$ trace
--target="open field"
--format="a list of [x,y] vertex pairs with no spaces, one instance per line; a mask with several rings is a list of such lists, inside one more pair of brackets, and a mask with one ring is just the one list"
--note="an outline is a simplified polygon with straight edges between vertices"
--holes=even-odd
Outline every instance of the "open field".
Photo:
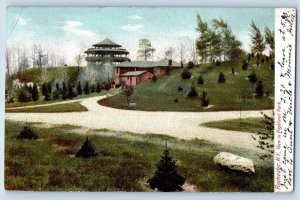
[[[106,130],[90,130],[84,135],[80,127],[65,125],[45,128],[42,124],[31,125],[38,134],[40,139],[33,141],[23,141],[15,139],[21,128],[22,123],[6,121],[5,150],[5,188],[9,190],[26,190],[91,191],[149,191],[146,182],[154,173],[156,163],[159,159],[166,141],[170,148],[171,154],[177,161],[179,173],[186,176],[188,183],[194,185],[197,191],[209,192],[216,191],[269,191],[273,191],[273,162],[272,157],[264,161],[260,160],[257,153],[248,149],[232,148],[197,139],[189,140],[184,140],[164,135],[150,134],[140,135],[127,132],[118,132]],[[256,175],[250,176],[222,169],[213,164],[213,158],[219,151],[227,151],[253,159],[255,165]],[[98,153],[97,157],[86,160],[74,157],[74,153],[78,150],[85,139],[86,135],[91,139]]]
[[[134,93],[131,98],[131,102],[136,103],[136,106],[127,107],[126,100],[121,94],[103,100],[98,103],[103,105],[117,108],[128,109],[152,111],[215,111],[238,110],[253,110],[272,109],[274,106],[274,102],[273,98],[274,94],[274,70],[270,68],[271,62],[265,63],[257,67],[255,58],[252,58],[248,70],[242,70],[242,60],[224,62],[219,67],[214,64],[200,64],[189,71],[192,73],[192,78],[188,80],[182,80],[181,75],[182,69],[173,70],[170,75],[166,75],[158,78],[156,82],[150,80],[146,81],[135,87]],[[188,90],[194,81],[199,97],[203,90],[207,91],[211,106],[209,108],[205,109],[200,106],[200,97],[188,98],[186,91],[178,91],[178,87],[180,86]],[[269,93],[269,97],[265,96],[261,98],[257,98],[254,96],[257,83],[250,83],[247,79],[248,75],[255,70],[257,78],[263,82],[264,91]],[[220,71],[224,73],[226,78],[226,83],[221,84],[217,82]],[[202,85],[197,84],[197,81],[200,74],[204,77],[204,84]],[[232,68],[234,68],[236,73],[234,76],[231,72]],[[180,101],[177,103],[174,101],[176,98]]]

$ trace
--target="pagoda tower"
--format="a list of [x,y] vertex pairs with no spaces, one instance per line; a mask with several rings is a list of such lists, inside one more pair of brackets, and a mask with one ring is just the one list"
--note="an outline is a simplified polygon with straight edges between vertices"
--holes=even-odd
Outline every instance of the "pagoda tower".
[[115,64],[117,64],[126,61],[131,61],[128,57],[129,52],[120,45],[114,42],[107,38],[102,41],[96,44],[92,45],[93,47],[84,52],[87,54],[86,58],[85,58],[88,63],[93,63],[98,64],[108,62]]

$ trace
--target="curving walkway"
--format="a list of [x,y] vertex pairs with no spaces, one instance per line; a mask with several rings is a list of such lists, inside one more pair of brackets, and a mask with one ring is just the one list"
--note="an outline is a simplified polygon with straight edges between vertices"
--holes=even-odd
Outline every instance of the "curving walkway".
[[[39,122],[50,124],[67,124],[81,126],[93,129],[100,129],[104,128],[117,131],[127,131],[137,133],[149,133],[164,134],[176,137],[182,139],[192,139],[196,138],[209,140],[209,141],[235,147],[239,147],[252,149],[256,149],[256,143],[251,137],[251,133],[240,132],[234,131],[230,131],[199,126],[200,123],[212,121],[239,118],[241,113],[237,111],[205,112],[169,112],[159,111],[155,112],[126,110],[116,109],[99,105],[97,101],[107,97],[105,96],[101,96],[99,97],[94,97],[78,100],[84,106],[89,110],[86,112],[59,113],[6,113],[6,119],[16,121]],[[242,117],[261,117],[261,111],[242,111],[245,113]],[[266,110],[265,113],[270,113],[270,110]]]

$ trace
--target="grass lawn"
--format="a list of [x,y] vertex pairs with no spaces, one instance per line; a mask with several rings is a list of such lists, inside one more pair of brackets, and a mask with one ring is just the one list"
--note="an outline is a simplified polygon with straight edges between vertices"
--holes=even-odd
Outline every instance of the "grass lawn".
[[[249,150],[226,147],[214,144],[204,140],[181,140],[164,135],[146,134],[136,134],[125,132],[117,132],[105,130],[92,130],[85,134],[76,134],[76,127],[66,125],[48,128],[42,128],[41,124],[33,129],[40,135],[37,141],[23,141],[15,139],[23,124],[6,120],[5,146],[5,189],[10,190],[33,190],[86,191],[149,191],[146,181],[154,174],[156,164],[162,154],[166,141],[168,141],[171,155],[176,159],[179,173],[187,177],[187,183],[195,185],[198,191],[208,192],[213,191],[268,191],[273,192],[273,158],[263,161],[259,159],[257,153]],[[247,175],[221,169],[213,163],[213,158],[219,151],[227,151],[253,159],[256,171],[255,175]],[[73,157],[84,141],[87,134],[91,140],[99,156],[89,159],[84,159]]]
[[234,119],[228,120],[214,121],[205,123],[201,124],[201,125],[213,128],[217,128],[220,129],[238,131],[247,132],[256,133],[265,131],[265,124],[261,121],[265,118],[262,117],[260,118],[254,118]]
[[[256,59],[252,57],[248,70],[242,70],[242,60],[225,62],[218,66],[214,64],[202,64],[190,70],[192,77],[190,80],[182,80],[181,75],[182,69],[173,70],[170,75],[165,75],[158,78],[156,82],[149,80],[142,83],[135,87],[134,93],[131,98],[131,102],[137,103],[135,107],[128,107],[126,103],[126,99],[120,94],[103,100],[99,102],[100,104],[117,108],[156,111],[215,111],[238,110],[253,110],[272,109],[274,106],[274,70],[270,69],[271,62],[265,63],[260,66],[256,67]],[[199,95],[200,96],[203,91],[207,91],[211,106],[209,109],[203,109],[200,105],[200,97],[191,98],[187,98],[187,91],[178,91],[179,86],[189,89],[192,83],[194,82]],[[269,97],[255,98],[255,90],[257,83],[251,83],[246,79],[251,72],[255,72],[258,79],[262,81],[264,89],[264,91],[269,93]],[[220,71],[224,73],[226,78],[226,83],[221,84],[217,82]],[[204,77],[204,84],[202,85],[197,84],[197,81],[200,74]],[[236,73],[234,76],[231,72],[231,68],[234,68]],[[180,101],[176,104],[175,102],[176,97]]]
[[24,112],[33,113],[49,113],[68,112],[74,112],[87,111],[87,109],[78,102],[71,102],[73,103],[68,103],[55,105],[51,105],[42,107],[31,107],[27,108],[11,109],[6,109],[5,112],[8,113]]

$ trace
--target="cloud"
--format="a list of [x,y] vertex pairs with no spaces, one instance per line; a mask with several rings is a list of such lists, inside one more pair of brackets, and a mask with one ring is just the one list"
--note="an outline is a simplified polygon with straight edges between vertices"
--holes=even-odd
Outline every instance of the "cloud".
[[84,24],[79,21],[66,21],[66,25],[61,28],[66,32],[74,34],[80,36],[95,36],[96,34],[96,33],[89,30],[87,30],[80,27]]
[[22,18],[20,15],[19,20],[18,17],[19,16],[14,17],[17,18],[15,19],[19,21],[18,22],[19,25],[24,26],[28,25],[28,23],[33,19],[29,18]]
[[133,16],[128,16],[129,19],[140,20],[142,20],[144,18],[138,15],[131,15]]
[[145,26],[141,24],[127,24],[122,26],[121,25],[121,29],[126,31],[137,32],[138,32]]

